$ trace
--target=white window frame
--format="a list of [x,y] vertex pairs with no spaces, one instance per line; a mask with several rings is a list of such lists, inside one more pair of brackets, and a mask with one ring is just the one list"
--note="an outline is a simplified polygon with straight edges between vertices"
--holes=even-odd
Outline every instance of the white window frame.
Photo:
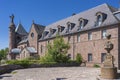
[[92,40],[92,32],[88,32],[88,40]]

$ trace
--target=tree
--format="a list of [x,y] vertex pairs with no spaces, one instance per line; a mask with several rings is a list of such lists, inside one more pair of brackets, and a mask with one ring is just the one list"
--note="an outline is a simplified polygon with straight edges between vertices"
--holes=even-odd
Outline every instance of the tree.
[[7,54],[8,52],[8,48],[4,48],[6,49],[1,49],[0,52],[0,60],[5,59],[6,59]]
[[64,37],[62,37],[58,35],[57,34],[56,39],[53,40],[53,44],[49,43],[47,46],[48,51],[47,54],[51,55],[52,59],[56,62],[60,62],[63,63],[68,61],[69,59],[68,55],[67,57],[67,52],[70,47],[68,43],[65,43],[64,39],[62,38]]

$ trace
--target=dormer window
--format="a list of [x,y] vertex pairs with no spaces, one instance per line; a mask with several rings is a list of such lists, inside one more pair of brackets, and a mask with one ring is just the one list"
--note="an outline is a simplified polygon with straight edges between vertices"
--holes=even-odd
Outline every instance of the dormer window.
[[107,17],[107,14],[101,12],[97,12],[96,15],[96,19],[95,26],[100,26],[104,21]]
[[98,15],[97,18],[97,24],[99,27],[102,23],[102,15]]
[[51,29],[49,29],[50,31],[49,37],[51,37],[56,31],[56,29],[49,28]]
[[70,22],[67,22],[67,28],[66,33],[68,33],[74,28],[75,24]]
[[44,31],[42,35],[42,39],[43,38],[48,35],[49,32],[48,31]]
[[83,29],[88,22],[88,20],[86,19],[81,18],[77,21],[79,21],[78,31],[79,30]]
[[84,25],[83,27],[83,21],[80,21],[80,25],[79,23],[80,27],[80,29],[83,29]]
[[58,34],[60,34],[61,30],[61,26],[60,25],[56,26],[58,27]]

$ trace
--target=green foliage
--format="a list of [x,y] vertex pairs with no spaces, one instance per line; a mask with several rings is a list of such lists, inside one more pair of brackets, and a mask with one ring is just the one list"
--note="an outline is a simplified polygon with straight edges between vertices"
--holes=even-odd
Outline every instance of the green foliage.
[[81,63],[82,62],[82,58],[81,54],[78,53],[76,56],[76,61],[77,63]]
[[26,59],[22,60],[10,60],[5,63],[13,65],[19,65],[25,68],[26,68],[30,65],[31,65],[30,61]]
[[44,54],[46,55],[40,58],[40,62],[43,62],[41,63],[46,62],[44,63],[49,62],[55,62],[51,54]]
[[63,38],[63,37],[57,35],[56,38],[56,40],[55,38],[52,45],[50,42],[47,46],[48,51],[46,55],[43,57],[41,59],[42,62],[53,62],[64,63],[68,61],[69,59],[67,55],[66,55],[68,50],[70,47],[68,43],[66,44]]
[[5,59],[6,59],[7,54],[8,52],[8,48],[4,48],[6,49],[1,49],[0,52],[0,60]]
[[40,56],[38,55],[34,56],[31,56],[25,59],[30,60],[40,60]]
[[94,64],[95,69],[96,68],[100,68],[100,67],[98,64]]

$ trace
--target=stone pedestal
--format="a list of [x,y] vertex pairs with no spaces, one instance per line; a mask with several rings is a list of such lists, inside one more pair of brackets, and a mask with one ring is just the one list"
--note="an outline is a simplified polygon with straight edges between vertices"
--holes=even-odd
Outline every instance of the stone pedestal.
[[117,68],[115,67],[102,67],[101,70],[101,78],[108,79],[117,79]]

